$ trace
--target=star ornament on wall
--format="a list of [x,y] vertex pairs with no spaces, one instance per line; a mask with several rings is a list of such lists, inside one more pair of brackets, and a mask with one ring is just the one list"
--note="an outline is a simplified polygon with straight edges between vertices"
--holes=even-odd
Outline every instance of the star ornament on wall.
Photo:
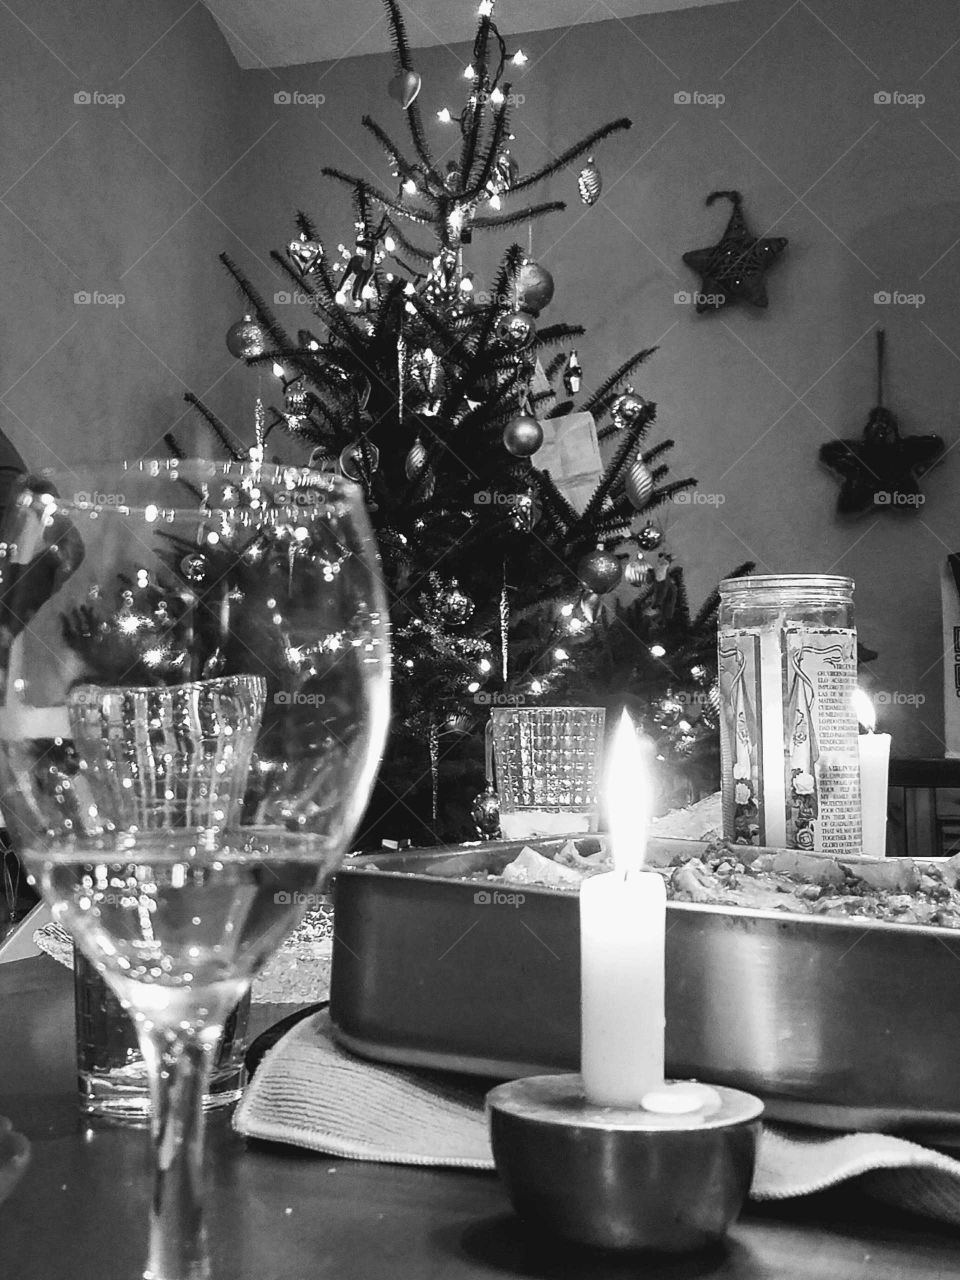
[[884,407],[878,405],[871,412],[861,440],[835,440],[821,446],[820,457],[822,463],[843,479],[837,505],[838,514],[861,516],[873,511],[891,510],[916,512],[924,500],[917,481],[941,459],[945,451],[944,441],[937,435],[901,436],[896,417]]
[[764,309],[768,304],[764,275],[789,244],[787,238],[757,238],[749,231],[742,210],[742,197],[738,191],[717,191],[710,194],[705,202],[708,207],[721,198],[730,200],[734,208],[720,242],[710,247],[688,252],[683,255],[683,261],[701,276],[701,285],[696,297],[696,312],[717,311],[738,300]]

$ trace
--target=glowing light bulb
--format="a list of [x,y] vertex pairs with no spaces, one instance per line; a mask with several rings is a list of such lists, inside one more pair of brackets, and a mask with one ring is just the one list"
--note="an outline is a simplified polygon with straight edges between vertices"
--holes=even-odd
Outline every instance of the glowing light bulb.
[[362,298],[367,301],[372,300],[376,297],[376,290],[372,283],[367,283],[363,288],[361,292]]
[[320,344],[313,338],[308,344],[308,349],[312,351],[316,351],[320,349]]
[[541,680],[533,680],[530,687],[533,694],[538,695],[543,692],[543,686]]
[[412,296],[415,292],[415,287],[412,282],[408,282],[405,287],[404,292],[406,296]]
[[489,203],[492,208],[496,210],[500,210],[502,202],[499,195],[495,193],[490,198]]
[[490,672],[492,668],[492,664],[486,657],[480,660],[478,665],[481,672],[485,674]]
[[559,647],[554,651],[554,655],[557,662],[562,662],[569,659],[569,653],[564,649]]
[[452,120],[452,116],[449,108],[444,107],[437,111],[437,118],[440,123],[450,123]]
[[474,289],[474,284],[472,279],[468,274],[461,279],[459,287],[461,292],[468,293],[472,292]]
[[272,368],[274,375],[282,380],[285,375],[284,367],[277,362],[274,362]]
[[478,7],[478,16],[483,17],[489,17],[492,15],[494,6],[493,0],[480,0],[480,3]]
[[417,186],[413,179],[407,179],[403,184],[403,190],[409,194],[415,194],[417,190]]
[[467,691],[470,693],[475,693],[479,691],[480,687],[480,683],[477,681],[472,681],[467,687]]
[[384,240],[384,247],[388,253],[393,253],[396,247],[396,243],[392,237],[388,235]]
[[563,617],[568,618],[571,616],[574,610],[574,605],[571,603],[567,603],[562,606],[560,612]]
[[666,653],[666,649],[661,644],[653,644],[649,650],[651,656],[658,659],[664,657]]
[[475,76],[475,72],[472,64],[468,64],[464,70],[463,74],[464,78],[471,79]]
[[490,95],[491,102],[498,105],[504,102],[504,95],[501,89],[498,87],[493,89]]
[[526,64],[529,58],[522,52],[524,51],[518,49],[511,59],[514,66],[522,66]]

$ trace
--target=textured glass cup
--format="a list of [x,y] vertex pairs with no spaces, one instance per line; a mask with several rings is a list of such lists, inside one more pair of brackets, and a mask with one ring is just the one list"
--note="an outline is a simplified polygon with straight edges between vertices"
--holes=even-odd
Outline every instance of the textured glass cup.
[[254,972],[292,929],[338,865],[367,802],[389,717],[389,663],[386,607],[373,538],[357,486],[326,473],[252,463],[163,460],[23,478],[0,532],[0,803],[16,845],[59,921],[131,1015],[150,1077],[154,1180],[147,1275],[156,1280],[193,1280],[208,1274],[200,1199],[204,1092],[228,1014],[247,993]]
[[605,718],[604,708],[594,707],[537,707],[533,708],[496,708],[491,712],[494,756],[501,814],[526,809],[586,813],[597,808]]
[[[78,1087],[81,1112],[92,1120],[104,1120],[132,1127],[149,1125],[151,1109],[149,1072],[141,1051],[136,1025],[94,965],[77,949],[74,956],[74,985]],[[230,1106],[242,1096],[250,998],[249,991],[226,1017],[223,1033],[215,1052],[203,1097],[203,1108],[208,1111]]]

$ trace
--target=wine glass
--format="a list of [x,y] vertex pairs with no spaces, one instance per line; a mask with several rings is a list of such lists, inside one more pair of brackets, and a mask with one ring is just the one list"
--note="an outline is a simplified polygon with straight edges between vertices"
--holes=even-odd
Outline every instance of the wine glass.
[[155,1169],[147,1278],[181,1280],[208,1275],[200,1197],[204,1081],[227,1014],[248,988],[255,971],[293,928],[337,867],[367,803],[390,714],[387,612],[373,537],[357,486],[323,472],[251,462],[164,459],[23,478],[0,532],[0,802],[13,838],[54,913],[131,1012],[150,1075]]

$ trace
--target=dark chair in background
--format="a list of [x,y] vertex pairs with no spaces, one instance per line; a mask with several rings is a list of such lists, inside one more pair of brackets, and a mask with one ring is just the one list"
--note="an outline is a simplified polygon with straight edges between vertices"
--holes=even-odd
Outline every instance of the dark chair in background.
[[890,763],[887,835],[887,856],[949,857],[960,851],[960,759],[892,759]]

